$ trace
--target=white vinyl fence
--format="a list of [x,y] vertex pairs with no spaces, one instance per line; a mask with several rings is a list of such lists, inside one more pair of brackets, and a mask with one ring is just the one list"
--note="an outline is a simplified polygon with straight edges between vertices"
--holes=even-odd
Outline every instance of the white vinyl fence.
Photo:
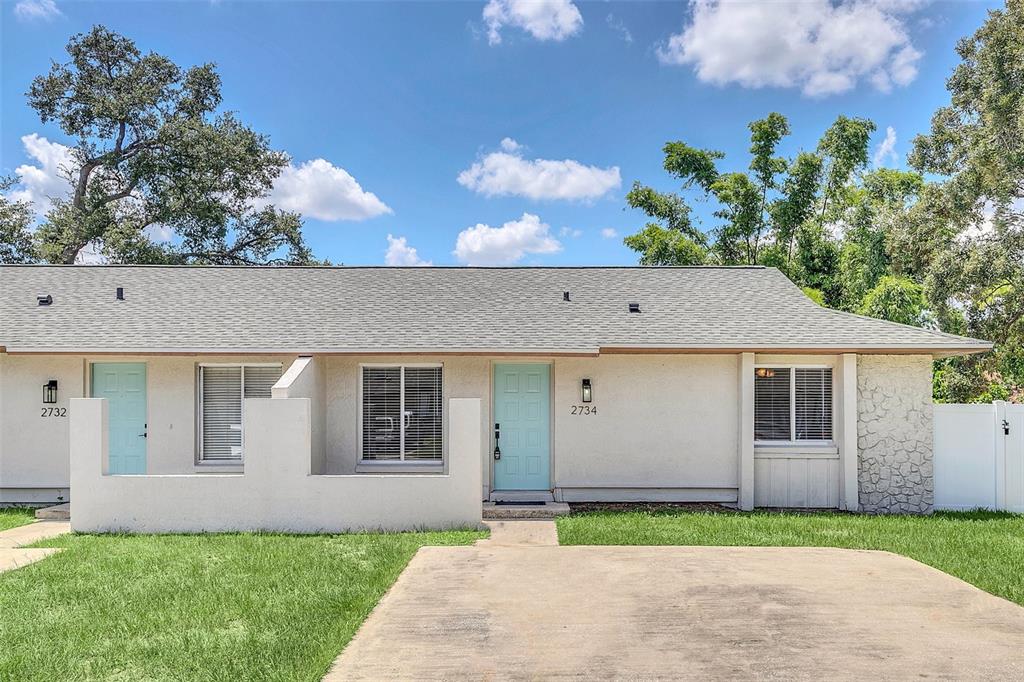
[[998,402],[991,404],[942,404],[934,406],[934,457],[935,507],[939,509],[962,509],[985,508],[1024,512],[1024,406]]

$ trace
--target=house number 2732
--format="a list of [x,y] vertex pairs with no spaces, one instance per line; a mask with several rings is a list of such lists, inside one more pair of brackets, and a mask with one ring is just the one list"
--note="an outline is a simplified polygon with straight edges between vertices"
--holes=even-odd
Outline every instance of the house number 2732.
[[66,417],[67,408],[53,407],[43,407],[41,410],[41,417],[45,418],[50,417],[57,418],[62,417]]
[[589,405],[571,405],[570,415],[584,416],[589,415],[597,415],[597,407]]

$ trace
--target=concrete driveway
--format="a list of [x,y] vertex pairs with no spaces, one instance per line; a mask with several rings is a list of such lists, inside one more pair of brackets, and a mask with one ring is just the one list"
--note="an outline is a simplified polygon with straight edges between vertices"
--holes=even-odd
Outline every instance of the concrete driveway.
[[776,679],[869,678],[1024,679],[1024,609],[919,563],[890,553],[831,549],[684,547],[581,547],[480,545],[473,547],[422,547],[337,661],[327,679]]

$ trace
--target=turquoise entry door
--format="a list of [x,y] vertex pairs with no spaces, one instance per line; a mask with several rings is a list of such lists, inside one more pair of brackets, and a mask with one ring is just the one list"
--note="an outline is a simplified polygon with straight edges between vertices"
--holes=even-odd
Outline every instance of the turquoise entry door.
[[92,397],[108,399],[109,423],[109,462],[108,473],[113,474],[146,474],[147,427],[146,365],[142,363],[93,363],[92,368]]
[[494,368],[494,409],[496,429],[499,433],[500,459],[494,462],[494,490],[550,490],[550,393],[549,388],[550,366],[545,364],[500,364]]

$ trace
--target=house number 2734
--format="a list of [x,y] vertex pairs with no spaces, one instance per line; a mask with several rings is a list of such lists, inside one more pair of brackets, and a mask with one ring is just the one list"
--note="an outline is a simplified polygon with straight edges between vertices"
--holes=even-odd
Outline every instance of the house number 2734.
[[597,407],[589,405],[571,405],[570,415],[584,416],[589,415],[597,415]]

